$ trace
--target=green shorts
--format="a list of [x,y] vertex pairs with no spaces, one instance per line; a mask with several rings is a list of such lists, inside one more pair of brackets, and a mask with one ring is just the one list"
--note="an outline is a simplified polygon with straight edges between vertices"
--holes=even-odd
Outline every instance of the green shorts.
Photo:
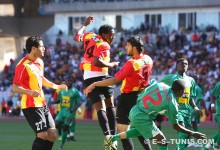
[[137,105],[135,105],[131,110],[129,116],[129,118],[131,122],[131,127],[132,127],[136,128],[145,139],[149,139],[154,137],[160,133],[161,135],[162,133],[157,127],[152,119],[149,119],[149,118],[148,114],[145,113],[139,109]]
[[70,120],[74,120],[76,117],[76,112],[71,113],[68,111],[64,111],[66,112],[62,111],[60,112],[59,112],[55,119],[57,121],[62,122],[66,125],[70,126],[72,122],[73,121],[68,121]]
[[182,112],[180,111],[182,110],[179,110],[177,116],[178,122],[183,122],[185,126],[185,128],[190,129],[191,127],[191,115],[190,114],[186,114]]

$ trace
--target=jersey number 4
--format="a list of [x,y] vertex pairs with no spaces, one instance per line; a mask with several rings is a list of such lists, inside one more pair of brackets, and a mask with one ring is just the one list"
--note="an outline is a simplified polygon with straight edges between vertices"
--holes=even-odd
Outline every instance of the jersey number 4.
[[88,46],[90,41],[86,41],[85,44],[85,52],[88,56],[88,58],[89,58],[93,57],[93,53],[95,46],[96,45],[93,45],[89,47]]

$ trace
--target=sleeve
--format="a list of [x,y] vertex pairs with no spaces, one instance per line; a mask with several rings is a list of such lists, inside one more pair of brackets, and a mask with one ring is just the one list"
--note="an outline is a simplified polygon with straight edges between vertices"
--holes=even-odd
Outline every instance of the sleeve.
[[129,61],[128,61],[123,65],[122,69],[117,72],[114,76],[115,77],[120,80],[122,81],[123,80],[128,76],[132,73],[131,72],[135,71],[134,70],[134,68],[131,62]]
[[75,41],[80,42],[84,41],[83,40],[84,34],[77,34],[75,37]]
[[177,101],[173,95],[171,93],[170,97],[171,97],[168,108],[168,114],[166,116],[168,117],[171,124],[177,124],[178,122],[177,116],[178,112],[178,105],[176,101]]
[[195,98],[197,96],[196,91],[196,84],[194,79],[192,78],[191,77],[191,82],[192,86],[190,88],[190,98]]
[[28,74],[26,69],[23,65],[23,67],[19,66],[15,68],[15,71],[13,83],[19,85],[23,86],[21,85],[23,85],[23,81],[26,81],[28,77]]
[[204,98],[202,90],[198,85],[197,91],[198,95],[197,93],[197,97],[199,100],[203,100]]
[[218,98],[219,94],[220,82],[218,82],[213,90],[212,89],[211,95],[215,97],[216,98]]

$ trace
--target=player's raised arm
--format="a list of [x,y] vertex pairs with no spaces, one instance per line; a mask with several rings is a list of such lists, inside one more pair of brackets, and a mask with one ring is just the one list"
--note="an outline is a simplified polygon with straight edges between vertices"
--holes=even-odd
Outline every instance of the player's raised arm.
[[80,28],[76,34],[76,36],[74,32],[73,35],[75,35],[74,38],[75,41],[80,42],[82,41],[83,33],[85,30],[87,25],[88,25],[92,22],[94,21],[94,17],[93,16],[89,16],[86,20],[83,26]]

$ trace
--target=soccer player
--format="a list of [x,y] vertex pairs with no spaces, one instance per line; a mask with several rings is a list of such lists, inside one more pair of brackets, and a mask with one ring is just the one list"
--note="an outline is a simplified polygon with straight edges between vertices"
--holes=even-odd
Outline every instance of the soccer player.
[[148,87],[142,91],[138,97],[136,106],[132,107],[130,112],[129,117],[131,121],[131,129],[121,133],[112,136],[108,142],[106,142],[106,145],[112,145],[111,148],[115,148],[113,142],[119,139],[132,138],[142,135],[146,139],[153,139],[158,145],[158,150],[169,150],[166,142],[166,138],[153,121],[157,114],[162,114],[169,118],[169,120],[175,130],[180,131],[186,134],[191,135],[196,138],[205,138],[205,135],[201,133],[192,131],[187,129],[179,124],[177,120],[178,109],[177,98],[182,96],[185,90],[185,85],[186,83],[182,80],[175,80],[171,87],[163,83],[159,83],[153,84]]
[[[95,82],[88,87],[86,88],[85,93],[87,94],[97,87],[114,85],[119,83],[122,82],[121,90],[121,94],[118,100],[117,111],[117,116],[116,114],[118,131],[123,132],[129,129],[130,127],[130,121],[128,117],[131,109],[136,103],[137,98],[140,91],[144,89],[148,84],[148,80],[150,76],[153,63],[152,59],[148,55],[144,55],[143,53],[144,49],[144,44],[140,37],[136,36],[131,36],[133,37],[128,38],[125,49],[126,49],[128,56],[132,57],[123,65],[122,69],[115,74],[114,77],[104,80],[103,81]],[[121,140],[124,150],[133,150],[134,148],[133,144],[132,139],[123,139]],[[151,149],[149,145],[144,143],[145,139],[141,137],[140,135],[139,140],[145,149]]]
[[[84,24],[78,31],[74,39],[79,42],[83,42],[84,46],[84,61],[81,62],[80,67],[84,72],[83,79],[84,77],[84,86],[86,87],[94,82],[103,80],[109,78],[108,72],[108,68],[116,68],[120,62],[110,62],[110,45],[113,41],[115,37],[115,33],[113,27],[109,25],[101,25],[98,31],[99,33],[98,35],[92,32],[88,32],[84,34],[83,33],[87,25],[94,21],[94,16],[89,16],[86,20]],[[96,87],[92,92],[88,94],[88,97],[91,101],[97,113],[98,119],[100,125],[104,135],[105,135],[105,139],[110,137],[110,135],[115,135],[117,127],[116,126],[116,116],[115,111],[113,94],[114,94],[113,88],[109,86],[104,87]]]
[[22,59],[20,60],[15,69],[12,91],[22,94],[21,104],[21,108],[25,117],[29,124],[36,134],[36,137],[34,141],[32,146],[32,150],[52,150],[53,144],[56,139],[56,135],[55,124],[50,112],[46,105],[46,101],[43,90],[42,91],[42,86],[45,86],[49,88],[58,89],[66,89],[67,91],[67,86],[63,84],[59,85],[53,83],[44,77],[44,64],[42,59],[40,58],[44,56],[45,48],[42,39],[38,36],[29,36],[26,41],[26,50],[28,54]]
[[214,134],[212,138],[214,139],[214,144],[212,143],[208,143],[203,150],[208,150],[209,147],[210,149],[211,144],[215,150],[220,149],[220,99],[219,95],[220,91],[220,82],[218,82],[215,86],[211,93],[211,111],[212,113],[216,113],[216,116],[215,116],[218,126],[218,131]]
[[[177,60],[176,65],[177,73],[175,74],[171,74],[164,77],[161,81],[162,82],[170,86],[171,86],[174,81],[178,79],[183,80],[184,80],[186,84],[186,88],[183,95],[177,99],[178,105],[179,103],[178,120],[180,125],[186,127],[184,128],[190,129],[191,121],[191,115],[190,106],[194,109],[196,113],[200,115],[202,114],[201,112],[195,104],[193,98],[194,97],[196,96],[196,90],[195,86],[196,84],[193,78],[186,75],[186,72],[188,68],[188,63],[187,59],[183,58],[181,58]],[[190,136],[180,131],[179,133],[178,131],[178,138],[181,140],[179,141],[189,139]],[[187,146],[189,144],[184,144],[183,142],[179,142],[181,143],[177,145],[177,149],[180,150],[184,150]]]
[[[73,79],[72,77],[68,77],[67,79],[66,77],[65,83],[68,87],[68,91],[62,90],[59,91],[58,96],[56,101],[50,103],[55,104],[60,103],[60,111],[56,117],[55,120],[56,127],[59,128],[63,123],[62,132],[62,141],[60,147],[61,150],[63,149],[65,142],[66,141],[68,132],[72,125],[74,129],[71,129],[71,131],[75,131],[75,125],[72,123],[75,123],[76,112],[79,107],[80,107],[81,103],[81,98],[79,92],[76,88],[73,87]],[[72,132],[70,132],[70,140],[74,140],[74,133]]]

